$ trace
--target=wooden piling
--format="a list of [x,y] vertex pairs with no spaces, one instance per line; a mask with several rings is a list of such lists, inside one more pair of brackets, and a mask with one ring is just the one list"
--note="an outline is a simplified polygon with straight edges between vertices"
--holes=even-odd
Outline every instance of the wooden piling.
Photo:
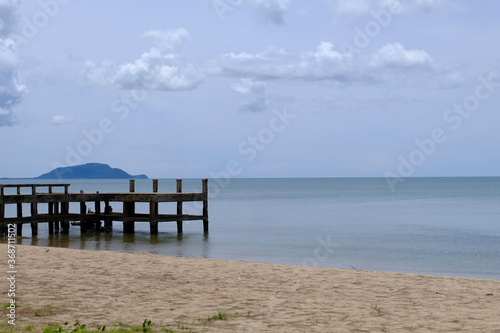
[[[23,214],[22,209],[22,203],[20,202],[18,203],[17,204],[17,217],[20,218],[21,218]],[[17,195],[20,195],[21,193],[21,187],[18,186],[17,189]]]
[[31,230],[32,236],[37,236],[38,234],[38,223],[31,223]]
[[[94,215],[95,217],[93,222],[93,226],[95,231],[100,231],[101,229],[101,217],[100,219],[101,213],[101,202],[98,200],[97,199],[94,203],[95,211]],[[99,193],[98,191],[97,193]]]
[[[3,220],[5,216],[5,211],[3,195],[4,197],[4,189],[2,188],[0,188],[0,220]],[[8,236],[8,230],[7,224],[2,225],[4,226],[0,226],[0,229],[4,229],[2,231],[2,235],[4,236]]]
[[3,220],[5,216],[4,196],[4,189],[2,186],[0,189],[0,219],[2,219]]
[[[23,217],[22,204],[23,203],[18,203],[16,204],[17,208],[16,215],[18,218],[22,218]],[[18,236],[22,236],[22,224],[23,223],[19,224],[17,230],[17,234]],[[17,195],[20,195],[21,193],[21,187],[18,186],[16,190]]]
[[[60,221],[56,219],[54,223],[55,233],[59,233],[60,229]],[[53,206],[54,208],[54,215],[59,215],[59,202],[54,202]]]
[[[64,199],[61,203],[61,212],[64,216],[69,214],[69,194],[68,190],[69,184],[65,184],[64,187]],[[62,229],[61,233],[66,234],[68,234],[70,229],[70,222],[64,218],[63,218],[61,222],[61,229]]]
[[[32,198],[30,204],[31,217],[32,216],[37,216],[38,212],[37,211],[36,192],[36,186],[32,185],[31,187],[32,191]],[[38,225],[36,222],[32,222],[31,225],[31,231],[33,236],[39,235],[38,234]]]
[[126,219],[123,223],[123,232],[126,233],[134,233],[135,229],[135,224],[133,220],[130,220],[134,217],[135,213],[135,203],[133,202],[124,202],[123,204],[123,208],[124,218]]
[[[53,235],[54,233],[54,223],[53,221],[49,221],[48,224],[49,235]],[[54,214],[53,209],[53,204],[54,203],[50,202],[46,205],[48,205],[48,213],[51,218]],[[52,188],[52,186],[49,186],[48,189],[48,193],[51,194],[53,193]]]
[[[135,222],[134,220],[130,220],[135,214],[135,202],[131,201],[128,201],[123,203],[123,210],[124,216],[129,219],[123,222],[123,232],[126,233],[135,233]],[[135,180],[130,178],[129,183],[129,190],[130,194],[135,192]]]
[[65,220],[61,222],[61,234],[69,234],[70,226],[70,222]]
[[[87,209],[86,202],[80,202],[80,206],[79,208],[80,214],[82,217],[81,221],[80,222],[80,232],[82,233],[86,232],[89,228],[88,227],[88,223],[89,225],[88,219],[86,216],[88,211]],[[80,190],[80,194],[82,194],[85,192],[82,190]]]
[[[107,232],[111,232],[112,230],[112,219],[107,217],[106,217],[104,221],[104,225],[106,233]],[[104,213],[107,214],[111,214],[112,212],[112,208],[108,199],[105,202],[105,209]]]
[[[158,214],[158,202],[152,201],[150,203],[150,233],[153,234],[158,234],[158,222],[156,218]],[[153,179],[152,182],[152,189],[153,193],[157,193],[158,191],[158,179]]]
[[[153,234],[158,234],[158,221],[156,220],[157,216],[157,203],[154,202],[152,201],[149,206],[150,210],[150,214],[149,212],[150,218],[150,233]],[[156,203],[156,207],[155,206]]]
[[203,213],[202,211],[203,219],[203,225],[204,233],[208,233],[209,229],[208,210],[208,179],[202,179],[202,193],[204,194],[203,207]]
[[[183,209],[182,205],[182,201],[177,201],[177,215],[179,218],[177,221],[177,231],[179,234],[183,232],[183,224],[182,217],[181,219]],[[182,179],[177,179],[176,182],[176,193],[182,193]]]

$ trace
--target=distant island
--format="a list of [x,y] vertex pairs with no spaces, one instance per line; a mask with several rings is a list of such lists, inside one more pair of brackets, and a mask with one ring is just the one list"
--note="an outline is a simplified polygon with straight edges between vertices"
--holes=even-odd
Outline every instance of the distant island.
[[108,164],[94,163],[87,163],[87,164],[64,167],[57,168],[49,172],[34,178],[37,179],[149,179],[145,174],[137,175],[131,175],[124,171],[118,168],[111,168]]

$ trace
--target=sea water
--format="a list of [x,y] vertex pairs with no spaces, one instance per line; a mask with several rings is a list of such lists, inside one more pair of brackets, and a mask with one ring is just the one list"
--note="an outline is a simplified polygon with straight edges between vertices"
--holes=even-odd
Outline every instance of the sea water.
[[[184,221],[184,234],[177,235],[175,223],[160,223],[159,235],[149,235],[149,223],[136,223],[136,234],[122,234],[122,222],[114,222],[113,233],[88,233],[81,235],[78,227],[72,226],[69,235],[48,235],[46,224],[41,224],[38,238],[31,238],[29,226],[24,225],[23,235],[28,237],[18,241],[22,244],[69,247],[81,249],[131,252],[144,251],[162,255],[253,261],[327,267],[500,279],[500,177],[485,177],[481,178],[409,178],[392,190],[383,178],[322,178],[209,180],[209,210],[210,232],[204,235],[201,221]],[[128,180],[68,180],[71,192],[127,192],[129,188]],[[201,192],[201,180],[189,179],[183,182],[183,192]],[[159,186],[161,192],[175,192],[175,179],[160,179]],[[136,192],[151,192],[151,180],[136,180]],[[200,214],[202,206],[185,202],[183,212]],[[162,213],[175,212],[175,203],[161,206]],[[34,180],[2,180],[0,183],[32,183]],[[147,204],[138,204],[137,211],[147,213]],[[7,208],[7,216],[15,214],[15,206]],[[71,211],[78,211],[79,204],[72,204]],[[44,180],[39,183],[61,182]],[[25,205],[24,210],[29,214],[29,206]],[[93,203],[88,203],[88,208],[93,209]],[[43,204],[38,209],[43,212]],[[122,211],[118,205],[115,210]]]

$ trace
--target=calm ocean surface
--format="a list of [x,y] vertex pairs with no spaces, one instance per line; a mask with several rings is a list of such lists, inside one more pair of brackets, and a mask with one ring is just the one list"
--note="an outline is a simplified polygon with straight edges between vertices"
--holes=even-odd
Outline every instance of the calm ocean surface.
[[[160,223],[159,235],[150,236],[148,223],[136,223],[136,235],[122,234],[122,222],[114,222],[113,234],[80,234],[79,227],[72,227],[69,235],[48,236],[46,223],[40,227],[38,239],[26,238],[18,241],[22,244],[130,252],[144,251],[164,255],[237,260],[342,268],[500,279],[500,177],[488,178],[410,178],[398,185],[395,192],[391,192],[384,178],[231,179],[227,184],[217,185],[216,180],[209,180],[210,196],[209,205],[210,233],[204,236],[201,220],[184,222],[184,234],[177,236],[175,223]],[[128,180],[69,180],[71,192],[128,192]],[[183,182],[183,192],[201,192],[201,181],[189,179]],[[160,181],[160,192],[175,192],[175,180],[164,179]],[[136,192],[151,192],[151,180],[136,180]],[[56,183],[59,181],[0,180],[0,183]],[[201,208],[193,204],[185,204],[185,212],[200,212]],[[162,212],[174,212],[176,203],[159,207]],[[137,211],[148,212],[148,206],[138,205]],[[30,227],[24,225],[24,235],[30,237]],[[15,207],[10,206],[6,213],[13,216]],[[71,210],[78,211],[78,207],[71,206]]]

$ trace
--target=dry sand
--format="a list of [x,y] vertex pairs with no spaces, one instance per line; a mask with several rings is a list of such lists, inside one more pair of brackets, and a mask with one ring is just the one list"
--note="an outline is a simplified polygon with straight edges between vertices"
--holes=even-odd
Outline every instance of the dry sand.
[[[171,257],[140,253],[129,254],[26,246],[17,246],[17,300],[22,306],[19,310],[17,324],[22,327],[30,323],[40,326],[46,323],[78,320],[90,326],[109,325],[118,322],[140,325],[146,319],[178,332],[187,332],[189,327],[195,332],[500,332],[500,281],[494,280],[428,276],[366,271],[331,269],[233,261]],[[225,320],[206,320],[219,312],[226,314]],[[0,280],[5,300],[8,287],[5,278]],[[6,263],[6,245],[0,245],[1,250]]]

